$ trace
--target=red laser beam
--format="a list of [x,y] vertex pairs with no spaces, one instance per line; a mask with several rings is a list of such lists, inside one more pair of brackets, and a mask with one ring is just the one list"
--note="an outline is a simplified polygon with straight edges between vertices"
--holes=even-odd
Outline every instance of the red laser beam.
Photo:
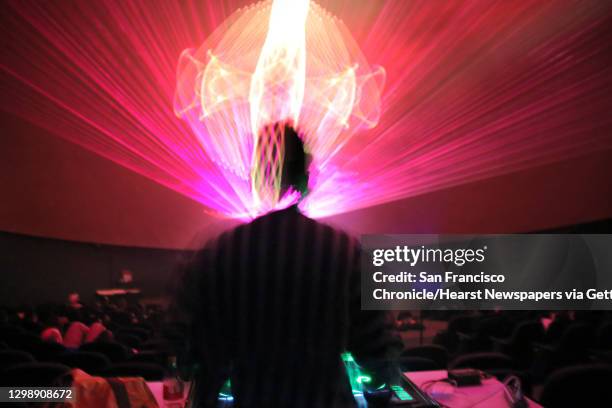
[[[612,148],[612,70],[608,61],[612,48],[612,6],[607,2],[550,1],[501,1],[441,2],[399,0],[386,2],[329,1],[320,4],[342,19],[369,61],[384,66],[388,74],[379,126],[353,134],[335,152],[304,205],[304,210],[315,217],[332,215],[593,152]],[[2,4],[2,108],[200,202],[212,212],[222,215],[249,213],[235,180],[225,168],[212,160],[191,128],[175,116],[172,107],[177,62],[183,49],[197,47],[234,11],[246,3],[207,1],[103,1],[92,2],[72,1],[61,2],[9,1]]]

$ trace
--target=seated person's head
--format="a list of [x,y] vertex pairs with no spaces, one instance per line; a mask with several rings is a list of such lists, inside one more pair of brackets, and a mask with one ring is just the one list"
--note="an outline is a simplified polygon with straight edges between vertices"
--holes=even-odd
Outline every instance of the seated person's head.
[[75,307],[79,307],[81,306],[80,301],[80,296],[78,293],[74,292],[68,295],[68,302],[70,306]]
[[119,281],[120,283],[124,284],[128,284],[133,282],[133,275],[131,271],[126,269],[125,269],[121,271],[121,275]]

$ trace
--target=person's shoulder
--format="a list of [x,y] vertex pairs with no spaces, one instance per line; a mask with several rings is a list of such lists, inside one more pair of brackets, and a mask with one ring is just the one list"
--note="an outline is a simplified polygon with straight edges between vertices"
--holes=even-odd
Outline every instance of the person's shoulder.
[[313,231],[317,230],[323,236],[332,236],[341,241],[345,245],[355,247],[360,247],[358,239],[353,235],[340,228],[329,224],[323,221],[308,217],[299,211],[290,208],[287,209],[268,213],[254,219],[247,223],[242,224],[224,232],[209,242],[207,246],[209,250],[223,245],[244,234],[250,235],[261,228],[265,228],[266,225],[272,223],[280,223],[282,219],[291,221],[289,222],[300,224],[309,227],[301,230],[304,231]]
[[344,245],[351,247],[360,247],[359,240],[353,235],[349,233],[343,229],[336,226],[331,225],[323,221],[318,220],[303,216],[307,220],[314,225],[323,232],[323,236],[332,236]]

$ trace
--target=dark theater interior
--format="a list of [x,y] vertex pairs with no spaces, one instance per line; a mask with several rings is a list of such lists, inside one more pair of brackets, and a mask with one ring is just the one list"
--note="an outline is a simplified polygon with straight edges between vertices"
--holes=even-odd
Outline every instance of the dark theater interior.
[[[374,0],[5,0],[0,5],[0,335],[0,405],[20,407],[107,408],[292,407],[523,408],[612,407],[612,105],[612,2],[605,0]],[[412,272],[430,280],[398,280]],[[490,275],[503,277],[489,283],[478,280]]]

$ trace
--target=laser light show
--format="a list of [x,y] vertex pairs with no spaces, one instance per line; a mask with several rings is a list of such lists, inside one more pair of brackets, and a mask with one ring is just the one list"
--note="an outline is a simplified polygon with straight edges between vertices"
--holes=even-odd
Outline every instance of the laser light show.
[[[274,137],[258,144],[257,139],[264,127],[277,122],[289,121],[303,134],[314,161],[312,170],[317,176],[311,188],[314,199],[305,201],[303,208],[311,217],[333,212],[335,198],[342,189],[340,167],[333,157],[362,126],[370,128],[377,124],[380,114],[380,98],[385,72],[381,67],[370,68],[344,25],[316,4],[309,1],[278,1],[264,2],[236,11],[197,51],[185,50],[179,63],[175,109],[178,116],[187,120],[208,156],[221,169],[224,178],[230,180],[234,196],[217,209],[228,216],[240,217],[255,216],[292,200],[290,193],[285,199],[277,196],[282,147]],[[265,177],[252,177],[258,167],[266,164],[272,167]],[[344,183],[351,183],[348,176]]]
[[0,10],[0,403],[66,407],[280,408],[289,407],[552,408],[612,406],[612,268],[612,0],[2,0]]
[[317,1],[123,1],[106,0],[93,2],[69,1],[58,7],[51,2],[7,1],[3,8],[1,32],[4,53],[1,66],[3,110],[93,152],[201,204],[204,217],[245,220],[297,201],[295,191],[281,196],[278,187],[282,149],[276,136],[260,137],[271,122],[288,121],[295,125],[312,157],[308,195],[299,204],[303,212],[314,218],[330,217],[602,151],[612,148],[610,106],[612,78],[605,56],[610,54],[610,6],[608,2],[551,1],[482,1],[466,2],[321,0]]

